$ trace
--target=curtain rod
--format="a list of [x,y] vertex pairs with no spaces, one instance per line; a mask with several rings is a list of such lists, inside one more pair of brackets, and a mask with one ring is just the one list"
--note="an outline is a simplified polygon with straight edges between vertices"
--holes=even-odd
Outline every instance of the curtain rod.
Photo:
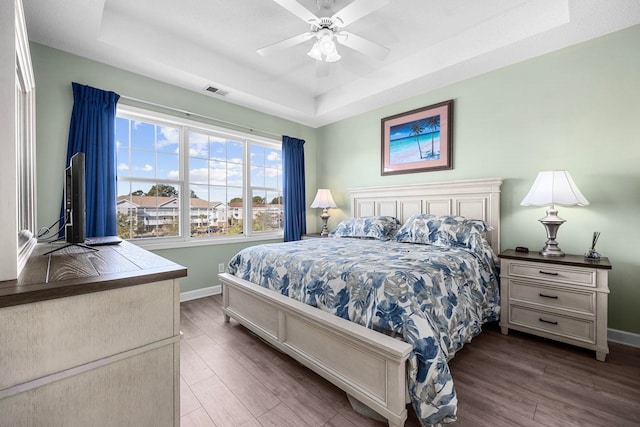
[[239,128],[248,130],[250,132],[275,137],[279,140],[281,140],[283,135],[252,128],[248,126],[227,121],[196,113],[190,111],[177,108],[140,99],[124,95],[120,95],[120,98],[131,101],[161,108],[184,114],[189,117],[197,117],[232,126]]

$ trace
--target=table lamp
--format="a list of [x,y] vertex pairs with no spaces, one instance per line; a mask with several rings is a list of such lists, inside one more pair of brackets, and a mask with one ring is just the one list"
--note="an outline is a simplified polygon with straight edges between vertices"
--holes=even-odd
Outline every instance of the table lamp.
[[578,188],[568,171],[544,171],[539,173],[530,190],[521,203],[522,206],[548,206],[547,215],[539,220],[546,228],[547,237],[546,246],[538,252],[544,256],[562,256],[566,255],[560,249],[556,240],[557,230],[566,221],[559,217],[555,205],[568,206],[584,206],[589,205],[588,201]]
[[315,198],[310,207],[313,208],[322,208],[323,210],[321,216],[322,221],[323,225],[321,232],[321,236],[327,236],[328,234],[327,222],[330,217],[328,213],[328,208],[333,208],[337,207],[329,189],[318,189]]

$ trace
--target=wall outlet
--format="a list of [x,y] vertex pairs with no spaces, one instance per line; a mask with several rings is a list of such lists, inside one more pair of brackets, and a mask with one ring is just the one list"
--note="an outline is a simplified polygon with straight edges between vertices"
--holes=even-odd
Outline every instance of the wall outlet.
[[224,263],[219,263],[218,268],[218,272],[220,273],[224,273],[225,271],[225,267]]

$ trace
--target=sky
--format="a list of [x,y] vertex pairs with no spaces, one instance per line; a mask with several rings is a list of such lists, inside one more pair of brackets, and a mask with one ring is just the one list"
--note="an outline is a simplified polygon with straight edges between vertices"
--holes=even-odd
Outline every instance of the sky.
[[[412,136],[411,129],[416,120],[396,125],[390,127],[390,141],[401,139]],[[429,133],[434,131],[431,127],[427,126],[427,118],[423,118],[419,120],[419,121],[422,126],[424,126],[424,131],[421,133]],[[439,130],[439,126],[435,129],[435,130]]]
[[[117,170],[119,177],[141,178],[140,181],[118,181],[118,195],[126,195],[137,190],[147,191],[158,182],[169,184],[180,179],[179,174],[179,146],[180,128],[144,122],[118,117],[116,121]],[[219,135],[209,134],[199,130],[187,130],[190,188],[199,198],[211,201],[228,201],[235,197],[242,197],[243,142]],[[250,147],[251,176],[250,181],[252,187],[261,187],[252,194],[267,198],[269,202],[282,193],[282,159],[281,150],[251,142]]]

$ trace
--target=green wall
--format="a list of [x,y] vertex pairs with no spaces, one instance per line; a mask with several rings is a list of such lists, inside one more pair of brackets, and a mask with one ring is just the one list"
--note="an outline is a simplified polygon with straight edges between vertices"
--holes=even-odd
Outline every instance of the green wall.
[[[564,252],[582,254],[589,245],[594,230],[602,233],[596,249],[609,258],[613,266],[610,276],[609,328],[640,333],[640,251],[637,246],[640,242],[640,131],[640,25],[626,30],[477,77],[318,129],[317,139],[330,160],[319,164],[318,185],[332,190],[341,211],[334,211],[330,227],[349,214],[346,193],[347,188],[499,176],[504,179],[501,196],[501,250],[519,245],[538,251],[546,240],[544,228],[537,220],[544,216],[546,208],[524,207],[519,205],[540,170],[567,169],[591,204],[586,207],[559,207],[559,215],[568,221],[560,228],[557,239]],[[389,176],[380,175],[380,118],[454,98],[453,170]]]
[[[37,160],[38,227],[48,226],[57,220],[62,196],[63,175],[66,158],[68,131],[73,102],[71,82],[77,82],[157,104],[166,105],[267,132],[297,137],[305,140],[305,165],[307,177],[306,189],[309,206],[316,192],[316,151],[315,130],[305,126],[183,89],[38,44],[31,43],[30,47],[36,82]],[[250,245],[245,242],[153,251],[188,268],[188,277],[181,281],[181,292],[189,291],[218,284],[217,267],[219,263],[226,263],[238,250]],[[314,232],[316,225],[316,212],[309,211],[308,229]],[[137,105],[144,108],[155,109],[167,114],[178,114],[152,107]],[[120,103],[134,104],[121,99]]]
[[[591,204],[586,207],[559,207],[560,216],[567,220],[558,233],[559,246],[567,253],[584,253],[594,230],[602,233],[597,249],[613,263],[610,279],[609,328],[640,334],[640,316],[637,311],[640,301],[640,263],[635,243],[640,241],[640,228],[634,222],[640,218],[640,56],[637,52],[640,39],[640,25],[626,30],[499,70],[317,129],[313,129],[185,90],[102,64],[36,44],[31,45],[37,88],[38,225],[43,227],[55,221],[61,195],[61,185],[72,100],[71,81],[77,82],[276,133],[289,134],[306,140],[307,204],[313,199],[317,187],[331,188],[339,208],[331,211],[330,228],[349,215],[347,188],[498,176],[503,178],[501,205],[502,228],[501,239],[503,249],[521,245],[537,250],[545,243],[544,227],[536,221],[544,216],[545,208],[519,206],[539,170],[567,169]],[[380,118],[440,102],[454,98],[454,170],[382,177],[380,173]],[[216,284],[217,263],[226,262],[244,243],[156,251],[161,255],[188,267],[190,276],[182,282],[182,291],[188,291]],[[320,226],[316,210],[308,209],[308,231],[318,230]]]

